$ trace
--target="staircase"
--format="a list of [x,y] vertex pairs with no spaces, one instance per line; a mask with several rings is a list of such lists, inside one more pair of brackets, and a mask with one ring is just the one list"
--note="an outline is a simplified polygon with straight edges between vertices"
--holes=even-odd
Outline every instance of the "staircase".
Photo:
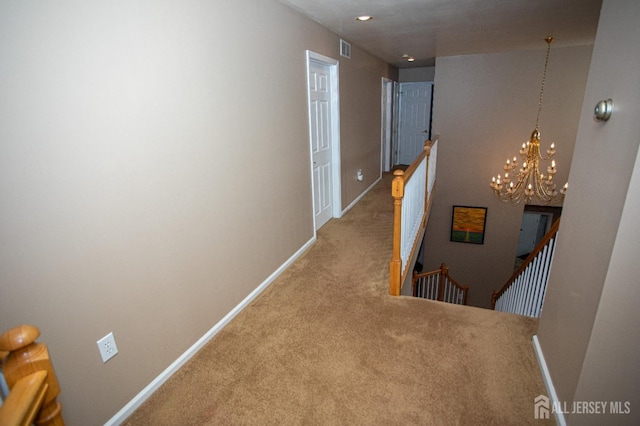
[[[492,310],[501,311],[536,318],[540,316],[542,309],[555,248],[560,220],[557,220],[539,243],[500,290],[494,290],[492,297]],[[412,296],[433,300],[462,305],[466,305],[469,286],[463,286],[449,276],[449,268],[442,262],[440,269],[425,273],[413,272],[412,283]]]
[[[395,170],[391,191],[394,202],[393,241],[392,254],[389,271],[389,295],[399,296],[405,283],[412,282],[412,291],[414,296],[451,303],[466,305],[469,286],[460,285],[448,275],[448,269],[443,262],[439,270],[421,274],[414,273],[413,277],[409,274],[416,260],[418,252],[428,221],[436,179],[438,137],[431,141],[426,141],[424,151],[405,171]],[[544,299],[554,251],[559,223],[559,219],[500,290],[494,290],[492,297],[492,309],[536,318],[540,316]]]

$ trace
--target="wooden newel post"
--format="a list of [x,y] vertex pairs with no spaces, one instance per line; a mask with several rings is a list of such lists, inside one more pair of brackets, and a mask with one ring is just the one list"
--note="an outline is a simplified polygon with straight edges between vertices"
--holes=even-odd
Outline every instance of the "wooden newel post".
[[39,329],[31,325],[22,325],[7,331],[0,336],[0,351],[7,351],[9,354],[3,366],[3,372],[10,390],[18,380],[31,374],[43,370],[47,372],[46,382],[48,386],[41,408],[36,419],[35,425],[52,426],[65,426],[61,414],[61,406],[56,399],[60,392],[60,389],[46,345],[35,341],[40,335]]
[[412,276],[412,293],[413,297],[416,297],[417,295],[417,285],[416,287],[418,272],[415,270],[414,269]]
[[[425,179],[425,185],[426,185],[424,193],[425,193],[425,200],[424,207],[425,213],[428,209],[429,191],[429,160],[431,153],[432,141],[428,140],[425,142],[424,151],[426,152],[426,156]],[[426,221],[426,216],[425,219]]]
[[443,301],[444,297],[444,287],[446,278],[448,275],[448,268],[443,262],[441,265],[440,272],[440,276],[438,290],[438,301]]
[[491,303],[492,305],[491,309],[494,310],[497,302],[498,294],[499,296],[499,292],[498,290],[494,290],[492,293],[492,299]]
[[390,263],[390,286],[389,290],[390,294],[396,296],[400,295],[402,270],[402,263],[400,251],[401,239],[402,202],[404,194],[404,172],[401,170],[397,170],[393,173],[395,177],[392,182],[392,196],[394,199],[394,209],[393,238],[392,259]]

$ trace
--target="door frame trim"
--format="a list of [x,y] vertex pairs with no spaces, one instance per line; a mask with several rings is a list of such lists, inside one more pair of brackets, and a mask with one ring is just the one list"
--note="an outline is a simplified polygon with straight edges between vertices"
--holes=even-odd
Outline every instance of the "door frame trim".
[[[393,166],[392,162],[393,134],[394,100],[394,81],[386,77],[382,77],[381,115],[381,175],[384,172],[389,172]],[[384,93],[389,89],[389,93],[387,98]],[[388,133],[388,140],[385,133],[385,132],[385,128]],[[387,113],[388,117],[384,114]]]
[[330,113],[331,117],[331,154],[332,170],[331,174],[332,182],[332,218],[339,218],[342,216],[341,203],[341,175],[340,171],[341,167],[340,154],[340,124],[339,101],[339,61],[312,51],[306,49],[306,79],[307,107],[307,121],[309,141],[309,164],[311,181],[312,205],[311,213],[313,222],[314,238],[316,234],[315,211],[315,190],[313,176],[313,157],[310,110],[309,74],[311,62],[316,62],[329,67],[329,72],[331,91],[330,95],[331,97]]

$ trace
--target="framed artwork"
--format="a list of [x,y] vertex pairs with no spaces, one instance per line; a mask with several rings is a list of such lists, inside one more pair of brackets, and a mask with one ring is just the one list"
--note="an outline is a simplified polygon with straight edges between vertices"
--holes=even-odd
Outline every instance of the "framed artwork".
[[483,207],[453,206],[451,233],[450,241],[479,244],[483,244],[484,240],[486,220],[487,208]]

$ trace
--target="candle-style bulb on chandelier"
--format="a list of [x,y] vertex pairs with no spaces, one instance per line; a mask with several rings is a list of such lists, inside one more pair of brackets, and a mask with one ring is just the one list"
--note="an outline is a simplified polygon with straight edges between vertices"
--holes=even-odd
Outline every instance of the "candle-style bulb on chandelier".
[[[517,158],[507,159],[504,167],[504,176],[493,177],[490,186],[493,190],[496,197],[503,201],[516,204],[524,200],[528,205],[534,198],[546,205],[560,201],[564,198],[568,186],[567,182],[558,192],[552,176],[557,172],[555,160],[551,160],[555,153],[555,145],[552,143],[546,152],[547,156],[543,158],[540,152],[540,140],[539,123],[551,43],[554,37],[546,37],[547,49],[537,113],[536,124],[529,140],[523,144],[519,152],[522,159],[522,164],[518,170]],[[546,169],[547,175],[540,171],[540,161],[550,161],[550,165]]]

